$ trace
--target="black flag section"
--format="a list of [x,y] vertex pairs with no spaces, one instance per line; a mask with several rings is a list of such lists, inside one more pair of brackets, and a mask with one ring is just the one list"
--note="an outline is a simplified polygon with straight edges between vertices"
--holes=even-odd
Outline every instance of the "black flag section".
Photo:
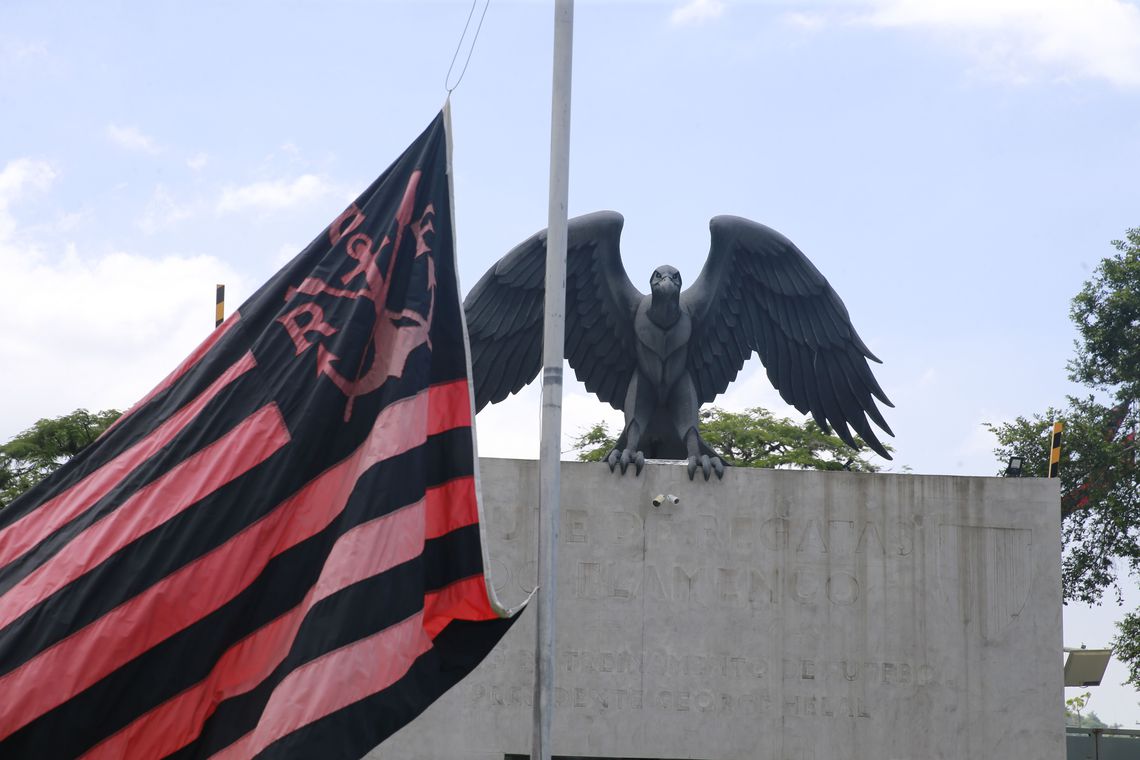
[[358,758],[424,709],[474,667],[510,625],[485,583],[475,479],[471,396],[454,258],[445,115],[441,114],[404,154],[298,256],[225,321],[184,363],[87,450],[0,513],[0,757]]

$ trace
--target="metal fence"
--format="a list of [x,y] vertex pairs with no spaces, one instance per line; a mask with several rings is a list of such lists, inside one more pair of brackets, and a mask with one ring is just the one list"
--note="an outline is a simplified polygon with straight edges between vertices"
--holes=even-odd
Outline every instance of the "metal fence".
[[1134,730],[1115,728],[1088,728],[1066,727],[1067,760],[1137,760],[1140,756],[1140,730]]

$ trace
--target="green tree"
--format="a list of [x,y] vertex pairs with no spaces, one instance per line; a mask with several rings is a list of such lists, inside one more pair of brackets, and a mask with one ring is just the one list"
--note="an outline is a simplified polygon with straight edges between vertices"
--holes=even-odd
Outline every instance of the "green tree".
[[77,409],[69,414],[54,418],[39,419],[34,425],[0,446],[0,508],[4,507],[25,491],[45,478],[91,443],[120,416],[121,412],[111,409],[92,413],[85,409]]
[[1082,726],[1082,713],[1091,698],[1091,692],[1085,692],[1074,696],[1065,700],[1065,716],[1067,725]]
[[[859,438],[860,448],[854,451],[834,435],[825,434],[811,418],[800,424],[785,418],[776,418],[767,410],[757,407],[740,413],[730,412],[713,407],[700,412],[702,438],[732,466],[827,470],[878,471],[880,467],[866,458],[874,454]],[[580,461],[602,461],[614,447],[617,438],[600,421],[582,433],[572,444]]]
[[1091,710],[1081,716],[1078,723],[1069,723],[1069,725],[1075,725],[1086,728],[1119,728],[1121,724],[1109,724],[1099,718],[1095,711]]
[[1070,313],[1079,333],[1076,356],[1069,363],[1070,377],[1076,382],[1108,392],[1120,401],[1131,401],[1140,398],[1140,227],[1127,230],[1125,239],[1111,241],[1117,253],[1101,261],[1091,278],[1073,300]]
[[1140,572],[1140,503],[1133,441],[1118,431],[1130,429],[1132,413],[1127,406],[1107,407],[1090,398],[1069,398],[1066,409],[1051,408],[1027,418],[1018,416],[1013,422],[989,426],[999,441],[995,453],[1003,463],[1013,456],[1021,456],[1024,475],[1042,477],[1047,474],[1053,421],[1064,423],[1060,477],[1063,545],[1062,575],[1065,599],[1093,604],[1100,603],[1106,589],[1115,587],[1119,596],[1118,561],[1123,560],[1131,573]]
[[597,423],[579,435],[573,442],[572,450],[578,451],[578,461],[597,462],[602,461],[614,447],[616,443],[616,437],[610,433],[604,421]]
[[[1066,406],[990,427],[999,440],[995,453],[1004,463],[1011,455],[1023,456],[1027,475],[1045,475],[1051,424],[1055,419],[1065,423],[1060,472],[1061,480],[1064,551],[1062,573],[1065,599],[1097,604],[1112,589],[1121,603],[1119,567],[1132,577],[1140,577],[1140,464],[1137,460],[1135,432],[1140,428],[1140,322],[1140,228],[1133,228],[1123,240],[1111,241],[1116,253],[1102,260],[1071,303],[1070,315],[1078,332],[1075,355],[1068,364],[1069,378],[1096,393],[1083,398],[1068,398]],[[1132,611],[1120,622],[1114,643],[1117,656],[1130,667],[1129,682],[1140,688],[1140,612]]]
[[1093,711],[1084,712],[1092,696],[1091,692],[1084,692],[1065,700],[1065,711],[1066,725],[1087,728],[1119,728],[1121,724],[1114,724],[1110,725],[1105,722]]

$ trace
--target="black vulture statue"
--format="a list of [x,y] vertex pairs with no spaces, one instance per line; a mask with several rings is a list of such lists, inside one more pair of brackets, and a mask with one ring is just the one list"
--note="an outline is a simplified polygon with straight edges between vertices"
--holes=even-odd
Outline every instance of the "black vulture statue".
[[[696,283],[682,292],[681,274],[671,266],[660,266],[651,274],[649,296],[633,286],[620,261],[620,236],[624,220],[617,212],[601,211],[568,221],[565,357],[586,389],[625,414],[625,427],[606,461],[624,473],[631,463],[639,475],[646,457],[687,461],[690,480],[699,467],[707,480],[712,471],[722,477],[724,464],[720,456],[702,441],[698,431],[699,407],[725,391],[754,350],[760,357],[770,380],[785,401],[855,448],[853,429],[878,455],[891,459],[867,420],[893,436],[872,397],[892,407],[866,361],[879,361],[857,335],[843,302],[818,270],[791,241],[769,227],[738,217],[720,216],[711,219],[711,250]],[[534,379],[541,367],[546,241],[545,229],[514,248],[484,275],[467,296],[464,306],[471,343],[476,409],[502,400]]]

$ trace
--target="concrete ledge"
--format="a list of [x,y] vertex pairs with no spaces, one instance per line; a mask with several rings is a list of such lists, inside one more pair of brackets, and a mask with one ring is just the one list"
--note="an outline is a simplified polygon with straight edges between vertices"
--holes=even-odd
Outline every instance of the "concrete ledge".
[[[1060,760],[1064,757],[1059,517],[1057,481],[729,469],[723,481],[690,482],[682,467],[649,464],[640,477],[611,475],[601,464],[564,463],[559,565],[555,755],[586,757],[728,760],[981,760],[1002,757]],[[528,612],[476,672],[371,755],[373,759],[492,760],[529,752],[534,638],[532,613]],[[537,464],[531,461],[482,460],[482,482],[495,584],[506,603],[518,603],[535,584]],[[679,503],[650,504],[657,494],[678,496]]]

